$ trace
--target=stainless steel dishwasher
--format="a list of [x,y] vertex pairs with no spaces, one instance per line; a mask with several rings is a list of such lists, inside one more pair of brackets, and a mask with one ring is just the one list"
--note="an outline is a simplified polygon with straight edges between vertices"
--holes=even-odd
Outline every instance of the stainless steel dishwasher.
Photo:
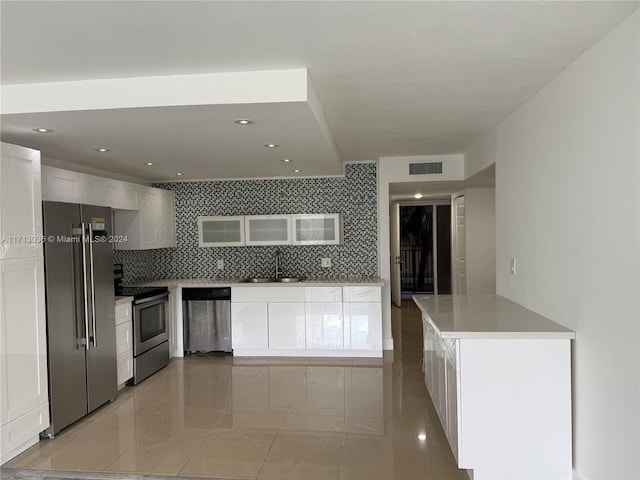
[[184,337],[184,354],[200,352],[217,352],[232,353],[231,334],[231,287],[222,288],[183,288],[182,293]]

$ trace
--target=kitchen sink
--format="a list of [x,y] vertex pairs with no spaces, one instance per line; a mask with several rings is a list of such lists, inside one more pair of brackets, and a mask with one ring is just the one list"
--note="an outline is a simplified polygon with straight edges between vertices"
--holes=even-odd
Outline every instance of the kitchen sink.
[[266,283],[273,282],[276,280],[272,278],[260,277],[250,277],[245,280],[245,282],[254,283]]
[[302,281],[303,279],[299,277],[280,277],[274,280],[277,282],[286,283],[290,283]]

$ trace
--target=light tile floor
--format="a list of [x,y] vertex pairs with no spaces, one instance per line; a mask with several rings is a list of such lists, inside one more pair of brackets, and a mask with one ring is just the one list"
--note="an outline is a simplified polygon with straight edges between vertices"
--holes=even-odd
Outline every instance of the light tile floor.
[[[2,467],[66,472],[99,472],[123,478],[130,474],[166,476],[251,479],[361,480],[467,479],[466,474],[457,468],[425,387],[421,370],[422,330],[419,311],[409,302],[404,302],[403,309],[393,308],[394,352],[388,352],[383,359],[245,359],[229,357],[197,356],[173,360],[168,367],[139,385],[122,390],[115,401],[64,431],[52,440],[44,440]],[[4,468],[3,479],[12,471]],[[427,440],[418,439],[423,433]]]

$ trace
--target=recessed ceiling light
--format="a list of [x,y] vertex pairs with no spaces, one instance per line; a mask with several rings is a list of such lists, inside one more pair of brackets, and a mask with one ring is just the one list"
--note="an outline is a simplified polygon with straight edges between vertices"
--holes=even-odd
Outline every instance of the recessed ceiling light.
[[289,159],[283,159],[282,161],[286,163],[288,163],[292,161]]
[[55,131],[53,129],[41,128],[34,128],[33,131],[39,133],[51,133]]
[[238,120],[234,120],[234,123],[241,125],[249,125],[254,124],[254,121],[250,119],[236,119]]
[[178,172],[174,174],[177,176],[181,176],[184,174],[180,172]]
[[106,152],[110,152],[111,150],[106,148],[102,148],[103,147],[99,148],[95,148],[94,150],[98,152],[104,153]]
[[278,144],[270,143],[263,145],[268,148],[275,148],[279,146]]
[[294,169],[293,172],[295,173],[299,173],[302,171],[299,169]]
[[424,196],[420,193],[416,193],[414,196],[414,198],[419,199],[420,199]]
[[425,441],[427,437],[425,433],[421,433],[418,435],[418,439],[422,441]]
[[152,162],[146,162],[146,164],[147,166],[151,166],[156,165]]

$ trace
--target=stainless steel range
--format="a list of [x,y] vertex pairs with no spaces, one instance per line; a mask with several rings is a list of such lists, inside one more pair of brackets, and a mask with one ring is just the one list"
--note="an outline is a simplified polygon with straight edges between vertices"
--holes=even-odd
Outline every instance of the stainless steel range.
[[114,265],[115,289],[117,296],[133,296],[133,353],[134,357],[133,364],[133,378],[131,383],[135,385],[167,365],[169,361],[169,340],[166,310],[168,306],[169,291],[167,287],[130,287],[121,285],[122,273],[122,265]]

